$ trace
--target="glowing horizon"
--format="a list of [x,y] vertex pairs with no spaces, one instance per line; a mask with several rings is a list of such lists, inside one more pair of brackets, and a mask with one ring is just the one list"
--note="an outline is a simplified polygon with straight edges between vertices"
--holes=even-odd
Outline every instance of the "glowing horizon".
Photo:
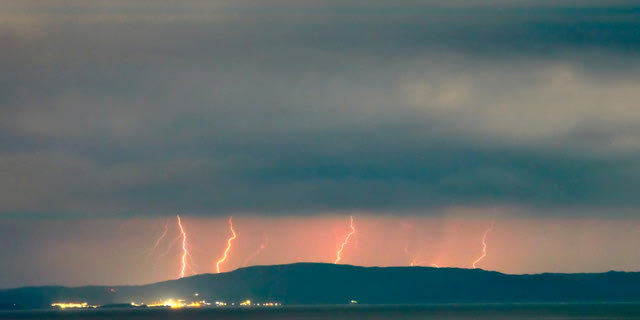
[[[220,217],[207,218],[181,214],[180,222],[187,237],[187,242],[174,246],[168,241],[162,241],[156,255],[139,255],[156,242],[163,229],[166,218],[144,219],[139,218],[32,223],[13,223],[12,227],[25,233],[37,232],[47,245],[41,249],[35,243],[19,261],[33,257],[19,272],[33,281],[23,283],[33,285],[55,284],[72,285],[101,284],[145,284],[175,278],[177,260],[179,276],[187,276],[192,266],[209,265],[212,260],[219,262],[221,253],[213,244],[225,244],[226,258],[219,264],[221,273],[248,266],[284,264],[300,262],[336,263],[336,230],[344,230],[347,214],[335,214],[311,217],[279,217],[233,216],[233,233],[228,220]],[[433,217],[372,215],[357,213],[352,226],[357,229],[358,243],[353,242],[356,234],[338,232],[342,244],[347,239],[339,263],[364,266],[420,266],[470,268],[475,260],[477,268],[512,274],[554,272],[603,272],[611,270],[634,271],[640,269],[640,257],[636,256],[633,244],[639,241],[640,220],[564,219],[532,219],[524,217],[496,217],[495,224],[500,228],[486,229],[492,218],[487,216],[476,216],[462,212],[462,215]],[[43,263],[37,259],[48,259],[51,272],[34,274],[31,267]],[[86,230],[80,243],[74,239],[75,230]],[[483,238],[487,248],[480,252],[484,257],[479,261],[478,245]],[[170,229],[164,238],[174,238],[174,231]]]

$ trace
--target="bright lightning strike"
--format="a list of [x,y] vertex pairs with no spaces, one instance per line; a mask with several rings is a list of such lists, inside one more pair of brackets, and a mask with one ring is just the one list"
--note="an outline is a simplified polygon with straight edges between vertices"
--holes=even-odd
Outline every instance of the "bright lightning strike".
[[350,224],[351,232],[347,235],[336,254],[336,258],[334,262],[334,264],[336,264],[340,261],[342,257],[342,253],[346,244],[348,243],[350,238],[355,234],[356,230],[354,226],[353,216],[350,216]]
[[185,275],[185,271],[187,267],[187,258],[188,254],[187,245],[187,235],[184,229],[179,215],[177,215],[177,219],[178,223],[182,236],[182,249],[183,253],[182,258],[182,265],[181,269],[180,278],[183,278]]
[[487,245],[486,240],[488,235],[492,230],[494,226],[494,221],[492,221],[490,227],[484,232],[482,241],[483,251],[482,255],[472,263],[472,268],[477,268],[476,265],[487,256]]
[[237,238],[236,233],[233,228],[232,220],[231,216],[228,221],[229,223],[230,231],[232,232],[232,236],[228,239],[227,243],[227,247],[222,258],[219,259],[216,264],[216,269],[217,273],[220,273],[220,267],[223,262],[227,259],[229,251],[231,250],[232,245],[232,241],[236,239]]

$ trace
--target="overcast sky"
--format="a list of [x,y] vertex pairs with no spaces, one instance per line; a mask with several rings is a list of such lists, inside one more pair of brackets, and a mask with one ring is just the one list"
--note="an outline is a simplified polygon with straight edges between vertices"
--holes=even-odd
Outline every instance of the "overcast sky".
[[[640,8],[631,1],[402,1],[158,1],[0,0],[0,205],[0,223],[4,223],[4,241],[19,241],[29,226],[59,219],[163,219],[181,212],[187,216],[215,219],[235,215],[312,217],[353,211],[396,217],[438,218],[450,208],[476,208],[510,217],[523,216],[544,219],[636,219],[640,199]],[[68,281],[54,277],[41,282]],[[4,280],[7,286],[24,282]]]

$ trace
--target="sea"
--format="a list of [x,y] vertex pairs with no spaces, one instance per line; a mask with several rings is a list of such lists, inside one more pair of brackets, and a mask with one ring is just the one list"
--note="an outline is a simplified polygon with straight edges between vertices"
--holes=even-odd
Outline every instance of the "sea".
[[0,319],[123,319],[127,320],[158,319],[290,319],[342,319],[346,320],[375,319],[480,319],[547,319],[551,320],[590,319],[594,320],[615,319],[640,319],[640,303],[555,303],[553,304],[449,304],[427,305],[373,305],[307,306],[286,306],[270,308],[247,307],[181,309],[166,309],[162,308],[136,309],[59,310],[13,311],[0,312]]

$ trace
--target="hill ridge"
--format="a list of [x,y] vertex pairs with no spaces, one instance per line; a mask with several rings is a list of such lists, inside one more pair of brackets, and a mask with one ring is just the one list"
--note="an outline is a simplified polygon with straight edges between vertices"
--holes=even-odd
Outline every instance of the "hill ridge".
[[215,301],[239,302],[248,299],[255,301],[277,301],[288,305],[309,304],[344,304],[354,300],[370,304],[391,304],[518,302],[547,302],[640,301],[640,273],[613,271],[598,273],[548,273],[516,275],[477,269],[420,267],[370,267],[321,263],[295,263],[289,264],[245,267],[222,273],[207,273],[142,285],[65,287],[61,286],[26,287],[0,290],[0,306],[13,306],[27,308],[44,308],[57,301],[80,301],[98,305],[121,303],[134,301],[148,303],[168,298],[183,299],[193,299],[194,294],[210,302]]

